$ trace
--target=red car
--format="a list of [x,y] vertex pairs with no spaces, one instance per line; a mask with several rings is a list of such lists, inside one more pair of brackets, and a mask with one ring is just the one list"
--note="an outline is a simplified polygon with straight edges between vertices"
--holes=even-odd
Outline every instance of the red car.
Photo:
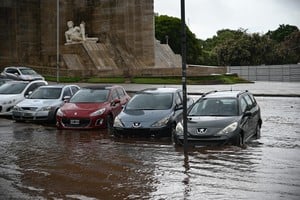
[[126,92],[122,86],[114,85],[110,86],[96,85],[81,88],[74,96],[57,111],[56,120],[56,124],[58,129],[83,129],[106,128],[111,128],[113,123],[114,118],[120,113],[124,105],[129,101],[130,97]]

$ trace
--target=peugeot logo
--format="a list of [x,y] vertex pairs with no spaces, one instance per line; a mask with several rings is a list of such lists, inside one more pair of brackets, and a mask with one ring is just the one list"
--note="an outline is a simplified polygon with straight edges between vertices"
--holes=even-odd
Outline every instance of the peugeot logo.
[[133,124],[133,128],[139,128],[141,125],[141,123],[139,122],[134,122]]
[[77,116],[77,112],[75,112],[74,115]]
[[208,128],[198,128],[197,131],[198,134],[202,134],[206,133],[207,129]]

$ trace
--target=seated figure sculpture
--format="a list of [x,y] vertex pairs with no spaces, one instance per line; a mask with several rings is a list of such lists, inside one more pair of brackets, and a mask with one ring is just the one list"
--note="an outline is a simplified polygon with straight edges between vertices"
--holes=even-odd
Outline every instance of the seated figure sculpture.
[[68,30],[65,32],[66,44],[74,43],[78,42],[87,41],[97,42],[98,40],[98,38],[89,38],[86,36],[85,29],[85,22],[82,21],[79,27],[74,25],[73,21],[69,21],[67,22]]

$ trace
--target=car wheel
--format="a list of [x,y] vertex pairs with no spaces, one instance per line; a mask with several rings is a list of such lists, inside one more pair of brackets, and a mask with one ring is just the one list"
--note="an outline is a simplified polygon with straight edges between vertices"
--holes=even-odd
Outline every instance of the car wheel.
[[255,139],[259,139],[261,136],[261,129],[259,123],[258,123],[256,128]]

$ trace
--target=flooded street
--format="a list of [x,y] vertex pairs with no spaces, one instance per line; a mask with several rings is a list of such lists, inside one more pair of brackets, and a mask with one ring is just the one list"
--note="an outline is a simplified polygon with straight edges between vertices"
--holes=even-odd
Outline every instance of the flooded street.
[[245,148],[230,146],[191,149],[188,155],[184,155],[182,148],[175,147],[169,139],[150,139],[146,140],[128,139],[117,139],[110,136],[104,131],[61,131],[52,126],[27,123],[16,123],[12,120],[0,117],[0,199],[78,199],[82,200],[99,199],[217,199],[300,199],[300,98],[270,97],[256,97],[262,111],[263,123],[261,131],[262,137],[247,144]]

